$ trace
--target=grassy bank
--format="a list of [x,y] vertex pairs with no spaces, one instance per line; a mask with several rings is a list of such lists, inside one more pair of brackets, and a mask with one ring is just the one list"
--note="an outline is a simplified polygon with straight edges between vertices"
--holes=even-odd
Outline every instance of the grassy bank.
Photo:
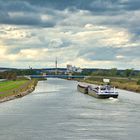
[[46,81],[48,79],[46,78],[42,78],[44,77],[40,78],[32,78],[32,80],[35,79],[33,80],[42,81]]
[[33,91],[37,83],[37,80],[33,79],[34,80],[24,80],[8,81],[0,82],[0,99],[6,98],[4,99],[6,100],[10,100],[10,96],[11,98],[12,99],[17,97],[21,97]]
[[1,82],[0,85],[0,92],[5,92],[9,90],[12,90],[18,88],[27,82],[29,81],[27,80],[23,80],[19,81],[9,81]]
[[94,76],[89,78],[88,78],[84,80],[79,80],[81,81],[94,84],[100,85],[104,84],[103,82],[103,78],[107,78],[111,80],[110,85],[117,87],[115,88],[123,89],[136,92],[140,93],[140,85],[137,84],[138,79],[136,78],[129,79],[127,78],[113,77],[106,77],[98,76]]

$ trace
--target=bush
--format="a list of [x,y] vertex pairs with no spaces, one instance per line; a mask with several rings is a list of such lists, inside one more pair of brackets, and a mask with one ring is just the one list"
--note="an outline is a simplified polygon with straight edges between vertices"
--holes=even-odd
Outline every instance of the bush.
[[138,80],[137,83],[137,85],[140,85],[140,80]]

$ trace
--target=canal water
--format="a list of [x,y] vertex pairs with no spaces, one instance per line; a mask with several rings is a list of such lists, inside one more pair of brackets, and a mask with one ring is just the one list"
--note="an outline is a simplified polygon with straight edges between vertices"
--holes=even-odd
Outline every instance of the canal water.
[[48,79],[47,81],[43,81],[39,82],[34,92],[24,97],[0,104],[0,140],[133,140],[140,140],[140,94],[138,94],[122,90],[118,90],[120,94],[118,99],[97,99],[93,97],[79,93],[76,88],[78,82],[59,79]]

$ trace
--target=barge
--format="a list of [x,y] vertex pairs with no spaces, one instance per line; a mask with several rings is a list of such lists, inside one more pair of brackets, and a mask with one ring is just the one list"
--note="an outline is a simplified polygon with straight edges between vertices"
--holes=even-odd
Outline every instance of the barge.
[[77,90],[85,94],[88,94],[88,85],[80,84],[77,85]]
[[104,85],[106,86],[97,86],[99,87],[88,86],[88,94],[91,96],[102,99],[113,97],[111,98],[117,98],[118,97],[118,93],[115,88],[116,87],[112,87],[108,85]]
[[90,84],[91,85],[85,84],[80,84],[80,82],[77,86],[78,91],[83,92],[81,93],[87,94],[96,98],[103,99],[112,97],[113,98],[117,98],[118,96],[118,92],[117,92],[115,87],[111,87],[110,85],[99,86],[95,86]]

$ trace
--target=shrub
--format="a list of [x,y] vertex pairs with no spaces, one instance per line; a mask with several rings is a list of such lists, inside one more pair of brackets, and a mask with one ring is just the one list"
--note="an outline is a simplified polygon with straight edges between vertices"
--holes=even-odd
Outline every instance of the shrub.
[[138,80],[137,83],[137,85],[140,85],[140,80]]

